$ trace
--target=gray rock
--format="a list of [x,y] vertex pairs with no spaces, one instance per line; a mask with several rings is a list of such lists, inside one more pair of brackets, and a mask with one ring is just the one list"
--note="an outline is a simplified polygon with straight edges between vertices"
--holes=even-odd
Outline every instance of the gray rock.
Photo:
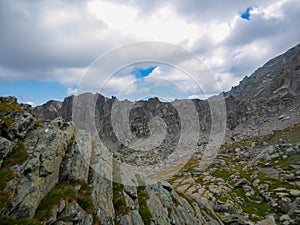
[[138,211],[136,210],[132,210],[131,213],[131,217],[132,225],[144,225],[144,223]]
[[7,139],[0,136],[0,169],[2,166],[3,160],[5,160],[8,155],[12,152],[15,145],[15,144]]
[[[21,165],[15,167],[16,178],[10,181],[6,187],[12,194],[10,202],[9,215],[19,218],[33,218],[36,210],[43,197],[55,186],[59,179],[59,171],[62,160],[68,145],[71,141],[74,134],[74,128],[72,127],[62,130],[59,128],[54,126],[55,120],[48,125],[49,126],[39,128],[30,133],[32,134],[25,139],[25,146],[30,157],[30,159],[26,161]],[[48,128],[48,132],[44,131]]]
[[266,218],[266,219],[259,222],[260,225],[276,225],[276,224],[274,216],[271,215]]
[[68,204],[58,217],[58,221],[62,221],[67,223],[85,225],[89,225],[93,224],[93,217],[85,212],[74,200],[73,202],[69,203]]
[[300,190],[292,189],[290,189],[289,194],[294,197],[300,197]]
[[234,188],[240,188],[244,186],[245,185],[249,185],[249,182],[245,179],[244,178],[238,181],[238,182],[234,184]]
[[162,186],[162,187],[169,191],[172,191],[173,189],[171,185],[167,182],[166,181],[162,181],[160,182]]
[[91,135],[81,130],[80,130],[76,132],[76,136],[74,139],[74,144],[71,148],[71,151],[67,154],[66,159],[67,157],[66,162],[61,175],[61,180],[64,180],[68,182],[76,181],[83,182],[87,182],[88,178],[90,162],[91,162],[92,152],[93,151],[92,147],[92,143],[93,141]]
[[291,219],[289,215],[285,214],[281,216],[280,216],[279,220],[282,222],[285,221],[289,221]]

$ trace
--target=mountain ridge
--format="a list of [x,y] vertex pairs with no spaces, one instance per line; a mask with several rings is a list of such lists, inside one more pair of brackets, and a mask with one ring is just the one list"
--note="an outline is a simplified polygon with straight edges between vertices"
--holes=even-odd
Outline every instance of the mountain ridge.
[[[227,112],[226,133],[220,151],[215,154],[211,164],[204,168],[199,165],[206,153],[204,149],[211,142],[210,133],[213,120],[208,100],[180,100],[177,108],[172,103],[162,102],[157,98],[131,103],[118,100],[114,97],[110,99],[98,94],[85,93],[75,97],[70,95],[63,102],[50,101],[41,106],[31,108],[25,104],[18,104],[15,97],[0,97],[0,224],[120,224],[124,225],[215,224],[297,224],[300,220],[299,164],[300,144],[300,103],[299,92],[300,62],[300,44],[285,53],[271,60],[242,81],[239,86],[224,94]],[[157,181],[138,173],[132,173],[123,163],[139,167],[156,165],[159,169],[163,165],[172,167],[163,161],[182,143],[180,138],[184,132],[191,136],[199,131],[196,142],[189,141],[180,145],[182,154],[191,147],[196,150],[182,168],[176,168],[176,174],[168,174],[168,181]],[[133,106],[128,114],[129,127],[119,134],[114,129],[114,123],[122,123],[123,116],[112,119],[114,103],[123,103],[122,107]],[[199,128],[190,123],[182,123],[177,109],[181,109],[184,115],[190,116],[189,108],[179,107],[189,102],[195,106]],[[148,151],[136,151],[134,146],[139,140],[153,148]],[[164,137],[157,146],[152,143],[153,137]],[[72,121],[74,111],[79,124]],[[180,162],[181,155],[177,155],[175,165]],[[156,133],[156,129],[165,131],[164,135]],[[165,129],[161,125],[161,119],[166,124]],[[156,174],[158,179],[165,176]],[[74,110],[74,100],[77,104]]]

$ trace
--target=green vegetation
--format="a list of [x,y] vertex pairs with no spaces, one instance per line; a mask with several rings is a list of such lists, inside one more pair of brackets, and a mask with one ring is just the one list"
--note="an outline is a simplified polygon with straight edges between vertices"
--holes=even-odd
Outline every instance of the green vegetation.
[[18,141],[11,154],[9,154],[7,158],[4,161],[0,170],[0,209],[4,209],[10,197],[10,193],[4,191],[5,188],[8,181],[14,178],[15,176],[14,172],[10,169],[12,166],[23,163],[24,161],[28,159],[27,151],[26,150],[23,143],[19,141]]
[[3,167],[9,168],[15,165],[20,164],[28,159],[28,155],[24,145],[23,142],[19,141],[18,141],[12,152],[5,161],[3,165]]
[[217,178],[221,178],[225,180],[223,181],[229,181],[230,179],[231,174],[232,176],[232,171],[227,169],[228,168],[222,168],[224,169],[219,168],[218,169],[213,172],[212,171],[212,176],[216,177]]
[[152,220],[152,215],[147,205],[147,200],[150,198],[145,190],[145,184],[142,179],[141,179],[139,175],[136,175],[137,180],[139,185],[137,189],[138,198],[139,206],[139,213],[141,216],[145,225],[150,225]]
[[0,112],[7,113],[7,112],[16,111],[23,112],[24,110],[15,102],[8,102],[5,97],[0,97]]
[[[93,213],[93,201],[91,197],[90,189],[88,185],[84,183],[73,183],[69,184],[65,183],[60,183],[55,186],[43,199],[40,204],[36,212],[36,219],[40,220],[45,220],[45,218],[49,218],[51,216],[53,208],[59,206],[60,202],[62,199],[66,201],[66,204],[75,201],[86,211],[89,213]],[[74,186],[78,186],[77,185],[81,186],[79,191],[75,190]]]
[[274,163],[273,165],[277,167],[283,168],[287,168],[291,165],[296,164],[298,162],[300,162],[300,155],[298,154],[296,155],[290,156],[285,159],[279,159],[278,162]]
[[113,182],[113,203],[116,215],[116,216],[120,216],[125,215],[129,213],[129,209],[130,208],[126,207],[126,203],[125,198],[123,194],[124,186],[123,184]]
[[35,121],[35,122],[32,128],[31,129],[31,130],[35,130],[41,127],[42,127],[45,122],[45,120],[43,119],[41,120]]
[[254,214],[254,215],[258,216],[256,217],[251,218],[251,219],[256,222],[263,218],[271,212],[273,208],[263,201],[262,200],[258,194],[255,195],[251,197],[246,196],[245,193],[242,188],[236,188],[238,189],[233,189],[233,190],[230,194],[233,199],[237,199],[238,198],[244,203],[240,205],[243,211],[244,212],[250,215]]
[[73,135],[70,141],[67,146],[66,153],[66,154],[71,153],[71,152],[76,140],[75,139],[75,135]]
[[1,225],[36,225],[40,224],[32,220],[15,219],[11,218],[4,218],[0,217]]
[[129,214],[129,210],[130,210],[126,205],[126,201],[123,193],[124,189],[124,186],[121,182],[120,184],[121,179],[120,172],[120,168],[119,168],[117,160],[113,159],[113,203],[115,211],[116,219],[115,223],[118,224],[119,224],[118,218],[123,215],[125,215]]
[[300,123],[299,123],[295,125],[282,130],[276,131],[275,131],[271,134],[260,136],[256,136],[248,138],[246,138],[240,141],[232,143],[227,147],[221,150],[221,152],[225,152],[236,148],[241,148],[250,147],[252,142],[254,142],[259,146],[263,145],[264,141],[271,145],[278,144],[280,144],[279,140],[281,139],[285,140],[286,143],[297,143],[300,141],[299,136],[300,138]]
[[17,104],[18,103],[12,102],[7,101],[7,99],[3,97],[0,97],[0,120],[2,120],[8,128],[11,128],[14,122],[14,119],[7,116],[7,113],[14,111],[18,111],[21,112],[25,111]]
[[8,128],[12,128],[14,121],[14,119],[6,116],[0,115],[0,122],[2,120],[4,123]]

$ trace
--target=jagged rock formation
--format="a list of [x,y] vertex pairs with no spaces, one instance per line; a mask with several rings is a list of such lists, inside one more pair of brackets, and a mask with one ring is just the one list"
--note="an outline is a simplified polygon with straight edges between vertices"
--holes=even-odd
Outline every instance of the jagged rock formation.
[[[206,168],[199,167],[199,163],[204,156],[203,151],[211,140],[210,133],[214,116],[211,114],[209,100],[182,100],[169,103],[160,102],[157,98],[137,102],[119,101],[114,97],[110,99],[98,94],[86,93],[75,97],[71,95],[62,102],[52,101],[33,109],[25,104],[18,104],[14,97],[0,98],[0,221],[4,224],[139,224],[255,224],[297,224],[300,218],[299,167],[299,128],[300,116],[299,80],[300,74],[300,44],[286,53],[270,61],[224,95],[227,111],[227,129],[222,149],[211,164]],[[156,182],[138,173],[130,171],[124,166],[124,162],[139,167],[165,164],[164,159],[175,151],[179,145],[181,150],[177,158],[177,164],[189,148],[194,148],[195,152],[192,158],[178,174],[166,181]],[[119,103],[123,107],[132,106],[128,112],[127,124],[123,125],[124,117],[113,106]],[[151,151],[136,151],[135,146],[148,146]],[[157,179],[164,178],[168,172],[154,174]],[[196,111],[191,113],[186,105],[192,103]],[[191,140],[182,140],[182,136],[189,136]],[[115,126],[121,126],[121,132],[116,131]]]
[[231,131],[232,136],[239,140],[241,137],[266,134],[270,133],[274,130],[281,129],[299,122],[300,82],[300,44],[299,44],[284,54],[272,59],[256,71],[249,77],[245,77],[238,86],[232,88],[229,92],[225,93],[228,113],[228,126]]
[[92,135],[81,130],[77,130],[71,122],[67,123],[61,118],[57,118],[51,121],[39,120],[33,117],[23,105],[18,105],[15,98],[0,98],[1,115],[1,128],[0,147],[1,163],[0,174],[1,178],[0,195],[1,202],[0,206],[1,220],[7,223],[14,223],[77,224],[177,224],[222,224],[217,215],[211,210],[202,204],[199,198],[179,196],[169,183],[165,182],[147,185],[151,181],[136,174],[129,178],[140,186],[131,186],[118,183],[119,175],[124,179],[128,174],[120,170],[119,162],[110,154],[111,164],[104,164],[103,158],[104,152],[110,153],[108,149],[103,145],[95,143]]
[[[238,86],[234,87],[228,92],[223,93],[225,98],[227,118],[226,122],[227,126],[226,137],[225,141],[235,141],[255,135],[262,135],[270,133],[274,130],[279,130],[292,125],[300,121],[300,97],[300,44],[281,55],[271,60],[257,70],[249,77],[245,77]],[[133,108],[130,113],[130,130],[139,137],[147,137],[149,134],[149,122],[151,118],[158,116],[166,122],[168,131],[165,140],[166,148],[162,147],[164,150],[173,148],[169,144],[177,141],[182,128],[178,122],[178,115],[174,114],[171,108],[177,102],[167,103],[163,103],[154,98],[147,101],[139,101],[135,103]],[[77,98],[85,98],[85,102],[92,99],[96,102],[93,106],[95,110],[97,132],[103,141],[112,149],[117,149],[121,144],[112,127],[111,114],[112,106],[113,102],[118,101],[116,98],[108,99],[97,93],[91,97],[87,97],[87,93]],[[69,121],[73,120],[71,119],[74,96],[70,96],[61,103],[51,101],[41,106],[36,107],[33,112],[37,116],[43,118],[52,119],[60,116]],[[206,143],[209,138],[209,134],[211,127],[211,114],[209,102],[195,99],[193,102],[197,111],[199,119],[199,143]],[[182,105],[189,101],[187,100],[182,100]],[[132,152],[132,149],[127,151]]]

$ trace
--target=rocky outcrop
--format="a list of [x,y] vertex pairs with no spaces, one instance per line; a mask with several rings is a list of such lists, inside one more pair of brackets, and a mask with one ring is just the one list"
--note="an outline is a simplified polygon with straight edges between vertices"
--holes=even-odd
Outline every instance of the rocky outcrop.
[[15,179],[9,181],[6,186],[5,191],[11,193],[9,208],[7,212],[7,215],[20,218],[33,218],[41,200],[47,193],[49,191],[55,186],[59,179],[59,171],[62,160],[70,142],[74,135],[74,128],[63,125],[63,120],[57,119],[48,124],[43,125],[37,129],[31,132],[23,142],[23,144],[29,159],[23,163],[14,167],[13,170],[15,175]]
[[[26,109],[17,104],[15,99],[1,98],[0,107],[6,108],[6,112],[1,112],[1,121],[6,131],[1,133],[0,142],[1,165],[0,170],[1,182],[0,189],[0,218],[18,223],[23,219],[30,219],[31,223],[56,224],[127,224],[131,225],[150,224],[223,224],[217,215],[211,210],[206,208],[198,198],[178,195],[171,185],[167,182],[155,183],[147,178],[134,174],[127,173],[121,166],[120,157],[117,153],[113,154],[102,142],[96,142],[94,134],[75,128],[72,122],[66,122],[61,118],[57,118],[51,121],[39,120],[30,114],[30,108]],[[131,181],[133,185],[120,183],[121,179]]]

